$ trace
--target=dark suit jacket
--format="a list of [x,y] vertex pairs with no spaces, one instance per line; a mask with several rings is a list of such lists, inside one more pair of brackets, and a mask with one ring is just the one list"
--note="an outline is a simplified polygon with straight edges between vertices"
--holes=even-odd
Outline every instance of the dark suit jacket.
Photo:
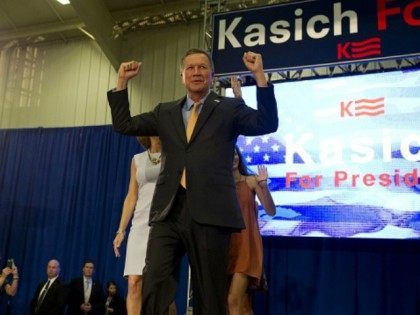
[[126,315],[127,313],[126,306],[126,302],[123,298],[118,295],[114,295],[108,307],[113,309],[113,312],[110,312],[109,315]]
[[[68,297],[67,301],[68,305],[68,315],[87,315],[81,311],[80,307],[84,302],[84,288],[83,277],[79,277],[72,280],[69,285]],[[100,283],[93,279],[92,282],[92,288],[90,297],[89,302],[91,304],[92,308],[88,315],[104,315],[104,306],[105,302],[104,298],[103,289]]]
[[45,285],[46,281],[41,282],[38,286],[32,299],[30,303],[30,314],[43,315],[59,315],[64,314],[65,305],[66,301],[66,287],[64,283],[58,277],[50,287],[47,292],[37,313],[35,313],[35,310],[40,292],[44,285]]
[[203,106],[189,143],[187,143],[185,128],[181,112],[181,108],[185,101],[186,97],[177,101],[158,104],[153,111],[130,117],[127,90],[108,92],[108,98],[111,109],[114,129],[121,134],[147,136],[158,135],[161,141],[162,149],[161,161],[162,165],[151,207],[150,216],[150,222],[161,221],[167,216],[178,188],[183,170],[186,166],[187,194],[187,206],[193,219],[198,223],[237,229],[244,226],[236,194],[235,182],[233,178],[232,167],[234,147],[239,135],[253,136],[276,132],[278,125],[277,107],[272,84],[265,88],[257,88],[257,96],[258,110],[251,109],[240,99],[222,97],[213,92],[209,94]]

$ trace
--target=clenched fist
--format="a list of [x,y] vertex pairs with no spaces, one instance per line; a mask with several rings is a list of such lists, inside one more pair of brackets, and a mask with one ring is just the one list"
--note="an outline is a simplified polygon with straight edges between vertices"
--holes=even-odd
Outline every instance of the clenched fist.
[[127,88],[127,84],[129,80],[137,75],[140,69],[142,63],[140,62],[135,61],[131,61],[129,62],[125,62],[121,63],[121,64],[118,71],[118,76],[116,89],[119,90],[125,89]]
[[245,52],[243,56],[243,61],[248,70],[254,73],[254,72],[259,71],[263,71],[262,57],[261,54],[259,54],[251,52]]
[[252,72],[258,86],[262,87],[267,86],[267,81],[264,74],[262,58],[261,54],[256,53],[252,52],[245,52],[243,56],[243,60],[244,64],[248,70]]

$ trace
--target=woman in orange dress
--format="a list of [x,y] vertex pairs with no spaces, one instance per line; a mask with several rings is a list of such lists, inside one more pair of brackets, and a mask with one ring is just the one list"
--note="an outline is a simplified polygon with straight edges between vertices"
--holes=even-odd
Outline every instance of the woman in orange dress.
[[268,215],[273,216],[276,211],[275,205],[267,185],[268,174],[265,166],[258,166],[258,175],[253,175],[248,171],[238,148],[236,147],[233,164],[233,171],[236,184],[237,194],[246,228],[237,233],[233,233],[231,237],[229,259],[228,272],[231,277],[228,300],[229,315],[253,314],[247,290],[260,287],[261,285],[263,253],[262,239],[259,231],[257,210],[257,204],[255,198],[256,195]]

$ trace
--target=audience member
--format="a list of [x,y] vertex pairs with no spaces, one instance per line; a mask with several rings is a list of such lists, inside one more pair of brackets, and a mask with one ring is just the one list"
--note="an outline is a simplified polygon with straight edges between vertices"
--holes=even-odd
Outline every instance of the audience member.
[[118,293],[118,289],[116,283],[113,281],[109,281],[106,285],[106,290],[105,311],[105,315],[126,315],[127,313],[126,304],[125,306],[125,301]]
[[70,282],[67,302],[68,304],[68,315],[103,315],[105,311],[104,308],[105,303],[104,299],[103,290],[100,283],[93,278],[94,270],[94,263],[90,260],[86,260],[82,270],[83,276],[74,279]]
[[13,259],[9,259],[6,267],[1,270],[0,279],[0,313],[5,312],[3,313],[7,315],[11,314],[11,305],[12,297],[17,293],[19,277],[18,270],[15,264]]
[[10,266],[5,267],[2,271],[0,275],[0,295],[4,293],[9,296],[11,297],[15,295],[17,291],[18,287],[18,283],[19,277],[18,270],[13,260],[9,260],[10,262]]
[[66,288],[64,284],[59,277],[60,273],[60,264],[58,260],[53,259],[48,262],[46,271],[47,275],[47,280],[40,283],[37,288],[33,297],[30,304],[30,315],[57,315],[64,314],[64,312],[66,301]]

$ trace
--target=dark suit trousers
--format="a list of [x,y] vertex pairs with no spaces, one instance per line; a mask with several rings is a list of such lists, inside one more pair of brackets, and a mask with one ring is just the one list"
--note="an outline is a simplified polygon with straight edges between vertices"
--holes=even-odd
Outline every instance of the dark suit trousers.
[[169,305],[175,298],[177,286],[177,276],[180,260],[186,251],[191,269],[193,293],[193,307],[195,315],[225,315],[227,299],[227,268],[230,236],[231,230],[219,227],[199,224],[192,219],[187,208],[185,191],[180,187],[175,198],[174,203],[167,218],[163,221],[153,223],[150,231],[146,259],[146,265],[143,275],[142,304],[142,315],[155,315],[166,314]]

